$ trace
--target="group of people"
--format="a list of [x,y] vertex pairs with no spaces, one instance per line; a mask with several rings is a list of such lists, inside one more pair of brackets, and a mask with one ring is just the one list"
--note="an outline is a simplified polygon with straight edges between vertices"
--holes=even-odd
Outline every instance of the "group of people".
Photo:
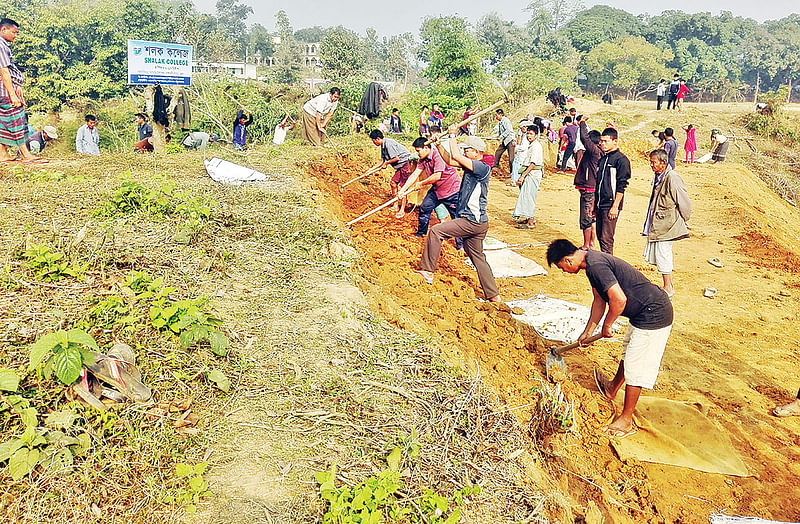
[[[670,166],[674,170],[678,149],[678,143],[674,136],[674,131],[672,127],[668,127],[662,131],[653,130],[652,134],[654,142],[654,150],[663,149],[667,152]],[[714,163],[720,162],[725,160],[729,146],[728,137],[722,134],[719,129],[715,128],[711,130],[711,152],[710,156],[696,160],[702,163],[707,162],[706,158]],[[685,160],[686,165],[695,163],[695,154],[698,149],[696,138],[696,133],[697,127],[693,124],[688,124],[680,128],[685,132],[686,136],[684,144]]]
[[661,110],[665,97],[667,101],[666,110],[677,109],[679,112],[683,110],[683,104],[686,96],[690,91],[684,79],[680,78],[679,74],[675,73],[671,82],[668,85],[665,79],[661,79],[656,87],[657,106],[656,109]]

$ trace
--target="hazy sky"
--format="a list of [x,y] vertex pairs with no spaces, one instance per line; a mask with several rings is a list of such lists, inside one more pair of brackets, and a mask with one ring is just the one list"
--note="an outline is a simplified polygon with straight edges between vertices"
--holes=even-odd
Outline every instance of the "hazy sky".
[[[503,17],[524,24],[529,16],[523,10],[530,0],[495,0],[489,1],[463,0],[439,0],[432,2],[412,2],[377,0],[294,0],[290,2],[269,0],[244,0],[244,3],[253,7],[254,13],[250,18],[249,23],[259,23],[274,31],[274,14],[281,9],[286,11],[295,29],[317,25],[324,26],[343,25],[363,35],[366,27],[373,27],[383,35],[407,32],[417,33],[423,17],[457,14],[474,21],[490,11],[496,11]],[[759,21],[782,18],[791,12],[800,12],[794,0],[729,0],[725,2],[708,0],[670,0],[654,4],[637,0],[608,0],[604,2],[583,1],[586,6],[605,4],[636,14],[644,12],[655,14],[666,9],[681,10],[687,12],[710,12],[717,15],[722,8],[740,16],[750,17]],[[200,11],[213,12],[217,0],[193,0]]]

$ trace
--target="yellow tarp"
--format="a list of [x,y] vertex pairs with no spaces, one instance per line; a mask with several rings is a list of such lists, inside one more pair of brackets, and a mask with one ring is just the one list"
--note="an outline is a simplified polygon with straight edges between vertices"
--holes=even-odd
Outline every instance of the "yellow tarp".
[[622,460],[632,458],[642,461],[680,466],[711,473],[717,473],[743,477],[750,476],[744,463],[735,450],[727,433],[694,406],[681,402],[652,397],[641,397],[636,407],[635,420],[639,429],[637,433],[622,439],[611,439],[612,446]]

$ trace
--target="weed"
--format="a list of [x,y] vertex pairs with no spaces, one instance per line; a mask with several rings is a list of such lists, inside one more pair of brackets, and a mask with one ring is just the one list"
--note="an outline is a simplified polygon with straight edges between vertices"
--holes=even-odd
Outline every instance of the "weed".
[[99,351],[97,343],[93,337],[84,331],[77,329],[72,329],[68,331],[61,330],[47,334],[39,338],[30,348],[30,359],[29,370],[37,369],[44,361],[43,374],[46,379],[51,378],[53,373],[65,384],[71,384],[79,378],[84,363],[93,364],[95,360],[91,350]]
[[174,188],[166,184],[156,190],[149,189],[134,181],[125,181],[121,186],[112,196],[98,214],[106,216],[116,216],[129,214],[140,211],[163,215],[171,213],[175,207],[170,196]]
[[213,352],[221,357],[226,355],[229,342],[226,336],[217,329],[223,322],[219,319],[208,315],[203,309],[208,300],[203,297],[193,299],[186,299],[178,301],[171,301],[163,300],[154,302],[150,307],[149,314],[152,326],[162,331],[168,331],[178,336],[182,345],[187,348],[203,341],[208,341]]
[[43,281],[55,281],[65,276],[76,278],[85,271],[85,267],[73,266],[69,261],[65,259],[66,255],[62,252],[54,251],[49,246],[41,244],[35,244],[28,249],[20,256],[27,261],[23,264],[35,273],[37,279]]
[[570,402],[566,400],[560,384],[551,385],[540,380],[540,385],[532,388],[531,393],[535,398],[535,404],[528,431],[535,440],[540,441],[555,433],[577,430],[577,425],[574,415],[574,410]]
[[182,485],[172,492],[167,494],[164,502],[185,505],[188,513],[193,515],[197,510],[197,505],[202,498],[206,498],[210,496],[208,489],[208,483],[203,477],[208,465],[205,461],[192,466],[184,463],[177,463],[175,466],[175,473]]

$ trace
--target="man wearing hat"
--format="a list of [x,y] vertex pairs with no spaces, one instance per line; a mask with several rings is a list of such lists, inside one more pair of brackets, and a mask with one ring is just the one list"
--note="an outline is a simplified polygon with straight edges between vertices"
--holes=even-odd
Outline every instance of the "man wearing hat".
[[56,127],[47,125],[43,127],[43,129],[30,135],[26,141],[26,145],[32,154],[40,154],[46,146],[48,142],[58,138]]
[[491,167],[481,161],[485,147],[484,140],[474,136],[468,136],[462,144],[457,143],[456,136],[458,129],[454,124],[448,128],[450,154],[439,141],[437,147],[443,159],[452,166],[461,167],[464,171],[460,187],[455,219],[437,224],[432,227],[427,237],[418,272],[428,284],[433,284],[433,273],[437,268],[442,242],[449,238],[462,239],[463,248],[477,270],[478,278],[487,300],[494,302],[500,302],[499,292],[494,276],[483,252],[483,242],[488,230],[487,198]]

